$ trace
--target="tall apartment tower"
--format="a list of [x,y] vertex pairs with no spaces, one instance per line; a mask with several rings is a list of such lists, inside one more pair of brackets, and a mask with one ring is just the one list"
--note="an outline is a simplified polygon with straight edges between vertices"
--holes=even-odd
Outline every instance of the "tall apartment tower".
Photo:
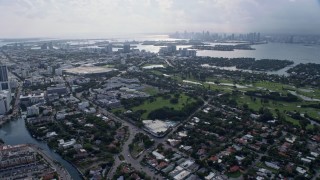
[[11,92],[8,77],[8,73],[7,66],[3,65],[0,65],[0,114],[3,115],[8,112],[11,108],[10,106],[11,98]]
[[7,66],[3,65],[1,65],[0,68],[0,90],[10,90],[9,82],[8,77],[8,73]]
[[127,43],[125,45],[124,43],[123,50],[124,53],[129,53],[130,51],[130,45],[131,44]]
[[112,44],[108,44],[106,47],[106,52],[108,53],[112,53],[113,51],[113,45]]

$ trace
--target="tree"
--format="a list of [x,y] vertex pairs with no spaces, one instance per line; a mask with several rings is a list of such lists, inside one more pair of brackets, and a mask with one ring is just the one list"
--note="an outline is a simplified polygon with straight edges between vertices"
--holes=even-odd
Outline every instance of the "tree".
[[246,104],[243,104],[243,108],[246,110],[248,110],[249,107],[248,104],[244,103]]
[[260,108],[259,113],[261,114],[260,119],[262,121],[266,121],[274,119],[273,116],[273,115],[270,111],[269,109],[265,108]]
[[170,101],[171,104],[177,104],[179,102],[178,98],[172,98]]
[[300,126],[301,124],[302,129],[306,129],[307,125],[310,124],[310,121],[306,119],[302,118],[304,119],[299,120]]
[[161,152],[163,150],[163,146],[165,146],[161,143],[159,143],[157,147],[157,150],[158,148]]
[[87,143],[83,145],[83,148],[89,151],[93,150],[92,145],[88,143]]

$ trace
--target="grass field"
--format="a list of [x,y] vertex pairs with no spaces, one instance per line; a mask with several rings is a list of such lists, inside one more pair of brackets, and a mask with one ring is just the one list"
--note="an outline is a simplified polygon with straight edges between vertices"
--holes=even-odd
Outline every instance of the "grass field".
[[122,112],[122,113],[126,111],[125,108],[121,107],[122,108],[116,108],[111,110],[112,113],[114,113],[118,111]]
[[[269,99],[269,103],[262,103],[260,98],[256,98],[255,102],[252,97],[251,99],[249,96],[243,95],[236,98],[237,102],[241,105],[246,104],[248,105],[250,109],[257,111],[262,107],[269,108],[274,115],[276,115],[276,109],[283,113],[286,111],[292,111],[290,112],[296,111],[302,113],[306,113],[312,117],[318,119],[320,119],[320,114],[319,116],[318,110],[311,108],[300,108],[301,104],[307,104],[309,103],[301,102],[295,102],[291,103],[275,101],[270,101]],[[286,116],[286,120],[291,123],[295,125],[299,125],[299,121],[291,118],[292,117]],[[309,125],[308,127],[310,128],[313,126]]]
[[[298,102],[294,102],[290,103],[286,102],[271,100],[270,99],[268,103],[263,103],[260,98],[255,98],[256,99],[254,102],[254,98],[251,98],[249,96],[245,95],[241,95],[235,99],[237,100],[237,101],[239,105],[248,104],[249,108],[254,110],[256,111],[263,107],[269,108],[274,115],[276,114],[276,109],[285,114],[285,112],[292,111],[290,112],[296,111],[303,114],[307,114],[312,117],[316,119],[320,120],[320,111],[319,109],[309,108],[301,108],[301,105],[313,104],[319,102],[312,102],[304,101],[302,100]],[[262,82],[264,83],[257,83],[253,86],[257,88],[261,87],[274,91],[280,92],[283,93],[288,93],[287,89],[296,90],[299,92],[296,88],[292,87],[293,86],[282,85],[278,83]],[[298,120],[292,118],[288,116],[286,116],[286,121],[287,121],[295,125],[300,125]],[[309,124],[306,128],[313,128],[313,125]],[[317,94],[312,96],[308,96],[310,97],[319,98]],[[306,93],[304,93],[304,95],[309,95]]]
[[152,73],[160,76],[164,74],[163,73],[157,70],[151,70]]
[[[184,94],[180,94],[180,96],[177,104],[174,104],[170,103],[170,99],[165,99],[162,97],[157,97],[154,102],[147,101],[142,104],[143,105],[137,106],[132,108],[133,111],[143,110],[147,110],[146,111],[143,115],[142,113],[142,119],[147,119],[148,116],[151,111],[165,107],[173,108],[173,109],[177,110],[181,110],[186,104],[191,103],[195,101],[194,99]],[[172,96],[173,98],[173,95]]]
[[[282,94],[287,94],[289,90],[296,91],[296,93],[307,97],[316,99],[320,99],[320,90],[308,87],[306,88],[297,88],[293,86],[284,84],[266,81],[262,81],[258,82],[252,84],[246,88],[236,88],[232,86],[228,86],[222,85],[204,83],[199,81],[194,77],[190,77],[183,79],[179,73],[172,77],[172,78],[182,83],[183,80],[187,80],[202,83],[203,87],[207,88],[211,90],[217,90],[225,92],[231,92],[236,89],[242,92],[253,90],[266,90],[278,92]],[[276,114],[276,109],[280,111],[281,113],[285,114],[285,112],[292,111],[290,112],[296,111],[302,114],[307,113],[310,117],[320,120],[320,110],[313,108],[301,108],[301,105],[305,105],[309,104],[320,103],[320,102],[313,102],[301,100],[300,102],[294,102],[290,103],[286,102],[271,100],[267,103],[263,103],[259,97],[255,101],[247,95],[240,95],[235,99],[239,105],[248,104],[249,108],[258,111],[262,107],[269,108],[274,115]],[[221,83],[228,83],[233,84],[233,81],[231,79],[215,77],[208,77],[205,81],[210,82],[218,81]],[[286,115],[286,121],[295,125],[300,125],[298,120],[292,118]],[[313,128],[313,125],[309,124],[306,128]],[[160,106],[163,101],[159,100]],[[144,113],[144,117],[146,117]]]
[[153,96],[159,93],[159,90],[156,88],[149,86],[144,89],[142,90],[145,92],[152,96]]
[[269,90],[280,92],[282,92],[283,93],[287,91],[283,89],[289,89],[294,90],[294,87],[287,85],[282,84],[280,83],[268,82],[264,81],[261,81],[252,85],[255,87],[260,87],[265,88]]

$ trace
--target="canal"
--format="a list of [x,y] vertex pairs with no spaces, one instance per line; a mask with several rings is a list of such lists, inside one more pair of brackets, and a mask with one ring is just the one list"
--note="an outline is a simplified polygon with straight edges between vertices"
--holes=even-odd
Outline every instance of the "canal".
[[34,144],[38,146],[43,149],[46,154],[53,159],[57,161],[65,167],[74,180],[82,180],[81,176],[76,169],[70,163],[66,161],[58,154],[51,150],[45,142],[38,141],[32,137],[26,128],[24,120],[20,117],[19,119],[11,121],[3,125],[0,129],[0,137],[5,143],[10,145],[21,144],[29,143]]

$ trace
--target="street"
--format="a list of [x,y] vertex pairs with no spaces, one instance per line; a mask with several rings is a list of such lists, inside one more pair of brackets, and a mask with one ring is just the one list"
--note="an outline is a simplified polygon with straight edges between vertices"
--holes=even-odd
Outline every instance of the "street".
[[[181,122],[177,125],[167,134],[161,138],[155,137],[148,133],[147,133],[142,129],[137,127],[131,123],[120,118],[105,109],[98,106],[89,100],[82,97],[82,93],[77,93],[76,96],[77,98],[88,101],[96,108],[97,108],[99,112],[108,117],[118,122],[122,122],[122,126],[128,126],[129,136],[123,144],[122,150],[119,154],[115,155],[115,161],[113,165],[107,175],[107,179],[111,179],[114,175],[116,171],[118,166],[123,162],[131,164],[131,167],[135,168],[136,170],[145,172],[146,174],[154,179],[160,179],[158,180],[165,179],[159,174],[155,174],[156,170],[150,168],[142,165],[140,163],[144,156],[150,152],[145,151],[136,159],[132,158],[129,149],[129,145],[132,141],[137,133],[142,133],[148,136],[155,141],[154,145],[150,149],[156,148],[160,143],[164,144],[168,148],[174,148],[175,151],[181,154],[185,154],[178,151],[180,150],[170,146],[165,143],[169,136],[175,132],[178,128],[193,118],[193,116],[207,106],[211,100],[211,98],[206,101],[204,100],[204,104],[192,113],[185,121]],[[118,156],[121,154],[124,158],[124,161],[121,161]]]
[[[146,174],[154,179],[163,179],[163,177],[154,173],[156,172],[152,170],[148,167],[142,166],[140,163],[144,156],[148,153],[150,153],[148,151],[144,151],[137,159],[132,158],[130,154],[129,147],[129,145],[132,141],[136,133],[142,133],[147,135],[155,141],[154,145],[149,149],[153,149],[156,147],[161,143],[165,145],[165,146],[169,148],[169,144],[168,146],[165,142],[171,134],[177,130],[177,128],[178,128],[186,122],[190,120],[195,114],[201,110],[206,106],[207,106],[211,99],[208,99],[210,100],[204,102],[204,104],[200,107],[193,113],[183,122],[182,122],[171,130],[167,135],[161,138],[154,137],[143,130],[126,121],[119,118],[113,114],[101,108],[99,109],[103,114],[116,120],[122,123],[123,123],[124,126],[128,126],[129,132],[130,134],[128,139],[124,142],[122,152],[119,154],[122,154],[125,160],[125,162],[130,163],[132,167],[133,167],[137,170],[141,170],[142,169]],[[121,163],[117,155],[116,159],[115,157],[115,162],[112,168],[108,174],[108,178],[114,177],[113,176],[117,168]],[[185,154],[180,152],[179,151],[179,150],[173,147],[170,147],[171,148],[180,153],[181,154]]]

